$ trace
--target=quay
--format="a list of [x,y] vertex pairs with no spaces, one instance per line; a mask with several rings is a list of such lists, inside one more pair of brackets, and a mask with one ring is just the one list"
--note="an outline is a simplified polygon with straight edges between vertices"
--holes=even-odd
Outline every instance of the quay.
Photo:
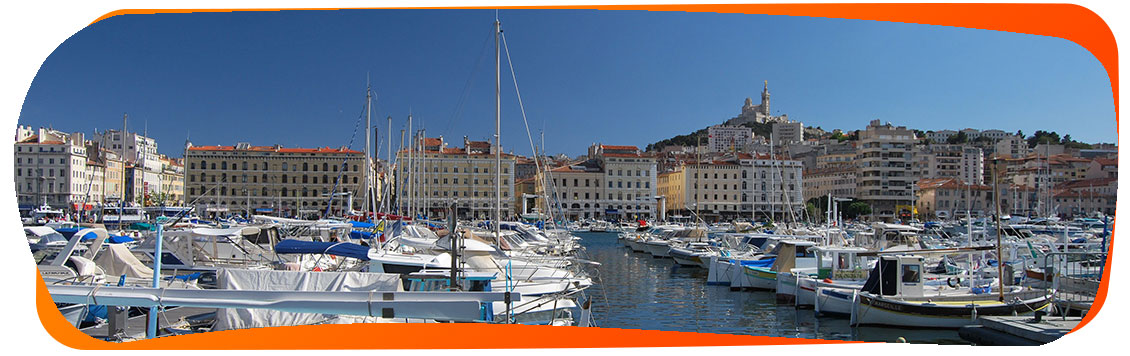
[[1036,318],[1024,316],[989,316],[978,318],[979,325],[973,325],[960,328],[958,333],[961,338],[977,345],[994,346],[1038,346],[1052,342],[1065,335],[1078,325],[1082,317],[1066,317],[1045,316]]

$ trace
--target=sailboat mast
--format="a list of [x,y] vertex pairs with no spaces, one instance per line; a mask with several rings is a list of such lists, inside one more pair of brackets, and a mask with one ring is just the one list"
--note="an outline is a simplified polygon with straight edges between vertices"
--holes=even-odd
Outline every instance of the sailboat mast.
[[494,137],[495,141],[496,174],[495,185],[495,211],[494,232],[497,239],[501,239],[500,233],[501,213],[501,155],[500,132],[501,100],[500,102],[500,51],[499,40],[501,32],[500,23],[496,16],[495,26],[496,72],[496,98],[495,133]]
[[371,125],[371,107],[372,103],[371,86],[367,80],[366,99],[367,103],[366,108],[366,142],[364,150],[365,160],[364,181],[365,179],[363,200],[361,212],[366,214],[375,207],[370,206],[370,202],[372,194],[372,171],[373,167],[371,157],[371,144],[372,140],[371,133],[368,129]]
[[391,198],[395,193],[393,185],[388,182],[394,182],[392,167],[392,151],[391,147],[392,139],[392,132],[391,128],[392,124],[392,118],[390,114],[387,118],[387,133],[388,137],[387,142],[387,146],[385,170],[386,174],[385,177],[385,181],[388,186],[386,190],[389,194],[383,199],[386,203],[384,204],[387,209],[386,212],[393,210],[391,204]]

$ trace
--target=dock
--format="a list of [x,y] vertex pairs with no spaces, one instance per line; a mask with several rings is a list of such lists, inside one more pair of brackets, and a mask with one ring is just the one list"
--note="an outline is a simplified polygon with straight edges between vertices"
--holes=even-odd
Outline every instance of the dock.
[[959,336],[963,339],[978,345],[995,346],[1038,346],[1052,342],[1067,334],[1080,323],[1082,317],[1070,317],[1044,316],[1038,323],[1032,316],[989,316],[978,318],[979,325],[967,326],[959,329]]
[[[126,318],[124,331],[113,335],[110,334],[110,328],[112,323],[103,323],[100,325],[79,329],[84,333],[94,338],[116,340],[123,338],[144,338],[147,331],[147,327],[148,319],[146,314]],[[169,333],[161,331],[171,325],[176,325],[183,318],[195,315],[216,312],[215,308],[171,307],[159,313],[158,326],[158,337]]]

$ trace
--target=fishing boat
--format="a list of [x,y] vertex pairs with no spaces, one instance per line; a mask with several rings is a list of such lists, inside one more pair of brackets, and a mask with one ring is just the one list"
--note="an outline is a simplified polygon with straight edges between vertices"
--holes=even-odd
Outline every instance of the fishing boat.
[[855,297],[857,301],[851,314],[851,325],[881,325],[901,327],[932,328],[959,328],[963,326],[977,324],[977,319],[982,316],[1007,316],[1031,314],[1048,306],[1055,291],[1003,286],[1007,289],[1002,293],[999,286],[986,285],[980,286],[971,283],[965,288],[940,288],[928,294],[923,291],[922,257],[913,255],[882,256],[870,274],[862,289]]
[[[789,239],[778,241],[776,247],[768,254],[775,257],[773,264],[769,266],[744,265],[736,282],[736,287],[748,288],[763,290],[778,291],[778,273],[784,272],[812,274],[816,273],[816,266],[815,255],[808,251],[809,247],[815,246],[815,242]],[[789,299],[788,295],[795,295],[795,278],[790,285],[786,279],[779,297]]]

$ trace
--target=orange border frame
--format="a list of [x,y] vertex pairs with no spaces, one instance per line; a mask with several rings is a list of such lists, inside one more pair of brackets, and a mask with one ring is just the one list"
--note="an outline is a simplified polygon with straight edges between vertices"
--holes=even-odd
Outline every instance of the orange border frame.
[[[620,329],[480,324],[368,324],[301,326],[238,330],[178,336],[121,343],[106,342],[89,337],[67,323],[55,306],[37,272],[36,304],[41,323],[50,335],[65,346],[80,349],[371,349],[529,348],[634,347],[669,347],[816,344],[837,344],[850,342],[776,337]],[[1118,114],[1118,77],[1117,48],[1113,33],[1102,18],[1085,7],[1068,4],[761,4],[757,5],[651,5],[508,7],[502,9],[582,9],[672,11],[760,14],[872,20],[962,27],[1048,36],[1069,40],[1090,51],[1106,69],[1115,101],[1116,127]],[[339,10],[327,8],[304,9],[135,9],[114,11],[99,17],[94,23],[115,16],[129,14],[301,10]],[[1103,279],[1091,311],[1072,332],[1086,325],[1106,301],[1113,249],[1112,239]],[[506,345],[493,343],[499,334],[508,336]],[[486,8],[482,7],[455,7],[461,9]],[[444,338],[431,337],[443,333]]]

